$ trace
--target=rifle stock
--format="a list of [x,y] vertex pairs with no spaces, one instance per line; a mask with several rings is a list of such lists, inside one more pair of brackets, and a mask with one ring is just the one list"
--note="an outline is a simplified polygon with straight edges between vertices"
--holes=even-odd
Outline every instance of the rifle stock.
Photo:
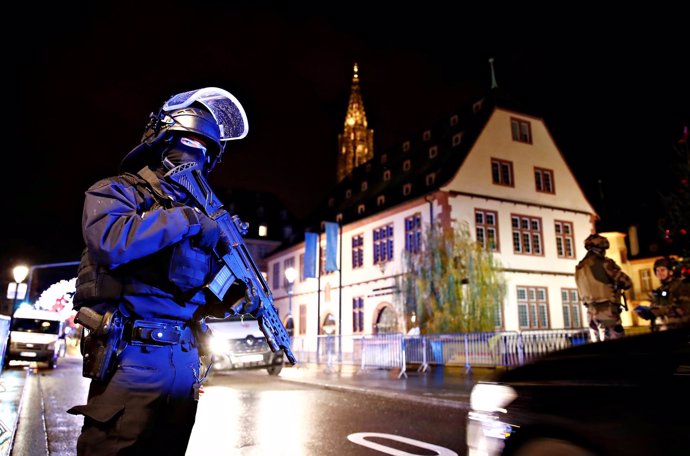
[[184,163],[170,170],[165,176],[185,188],[196,204],[198,209],[218,223],[221,232],[220,241],[223,245],[223,255],[218,254],[217,250],[214,252],[221,262],[221,269],[206,287],[221,301],[231,285],[238,280],[246,285],[246,299],[254,302],[259,299],[259,310],[254,315],[272,351],[276,352],[282,349],[292,365],[296,364],[296,359],[290,348],[290,338],[278,315],[274,305],[271,291],[249,252],[243,239],[247,226],[236,215],[232,216],[224,209],[222,204],[215,195],[195,163]]

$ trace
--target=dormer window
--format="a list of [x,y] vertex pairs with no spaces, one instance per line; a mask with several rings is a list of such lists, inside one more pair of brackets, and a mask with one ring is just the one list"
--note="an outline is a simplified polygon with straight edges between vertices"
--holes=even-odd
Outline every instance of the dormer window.
[[410,143],[411,142],[407,141],[402,144],[402,148],[403,152],[408,152],[410,149]]
[[437,155],[438,151],[438,147],[437,146],[433,146],[429,148],[428,153],[429,154],[429,158],[435,158]]
[[391,173],[390,170],[385,170],[383,176],[384,181],[389,181],[391,177]]
[[408,183],[403,186],[403,195],[406,196],[410,194],[412,189],[412,185],[409,183]]
[[423,140],[427,141],[431,139],[431,132],[430,130],[426,130],[423,134]]
[[347,199],[351,198],[352,194],[352,193],[351,189],[347,189],[349,190],[346,190],[345,194],[345,198]]
[[387,161],[387,154],[382,154],[380,158],[380,163],[385,164]]
[[333,207],[335,204],[335,199],[333,198],[329,198],[328,202],[328,206],[331,207]]
[[453,126],[457,125],[459,122],[459,116],[457,115],[452,115],[450,119],[450,125]]
[[478,101],[473,104],[473,112],[475,113],[479,112],[482,108],[484,100],[483,99]]
[[411,167],[411,161],[409,160],[405,160],[403,163],[403,169],[404,171],[408,171]]
[[383,206],[381,205],[385,204],[385,195],[381,195],[377,197],[377,205],[379,206]]
[[524,120],[516,118],[511,118],[511,125],[512,139],[515,141],[524,143],[528,144],[532,144],[531,125],[529,121]]
[[361,183],[361,191],[366,191],[368,188],[368,183],[369,182],[365,181]]
[[426,176],[426,185],[429,186],[433,185],[435,183],[435,179],[436,173],[431,173]]
[[360,204],[359,206],[358,204],[358,208],[357,210],[360,215],[364,213],[365,211],[365,206],[364,204]]
[[337,214],[335,219],[337,223],[338,222],[342,222],[343,218],[343,214],[342,213],[338,213],[340,214]]
[[459,132],[455,134],[454,134],[452,138],[452,146],[455,147],[461,144],[462,139],[464,132]]

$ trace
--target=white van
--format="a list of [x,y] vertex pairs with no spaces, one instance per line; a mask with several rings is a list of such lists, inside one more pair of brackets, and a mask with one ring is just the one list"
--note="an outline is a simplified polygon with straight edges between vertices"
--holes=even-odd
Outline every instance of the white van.
[[23,307],[16,310],[10,325],[10,338],[6,358],[7,362],[15,360],[43,362],[47,363],[50,369],[57,367],[59,357],[64,357],[66,350],[63,315],[57,312]]

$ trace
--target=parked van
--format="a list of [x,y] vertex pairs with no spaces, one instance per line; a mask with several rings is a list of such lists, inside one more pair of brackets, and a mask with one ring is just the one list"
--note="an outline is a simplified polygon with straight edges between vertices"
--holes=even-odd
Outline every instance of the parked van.
[[66,350],[64,327],[64,319],[62,313],[23,307],[16,310],[10,325],[10,338],[6,358],[7,362],[15,360],[45,362],[52,369],[57,367],[59,358],[64,357]]

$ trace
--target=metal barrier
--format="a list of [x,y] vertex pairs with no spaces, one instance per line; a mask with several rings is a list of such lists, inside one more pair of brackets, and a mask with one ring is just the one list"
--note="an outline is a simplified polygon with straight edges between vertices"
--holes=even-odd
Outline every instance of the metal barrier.
[[[407,376],[406,369],[408,364],[419,366],[417,370],[423,372],[427,371],[431,365],[440,366],[460,366],[469,371],[474,367],[507,368],[520,366],[547,353],[590,342],[588,328],[579,329],[569,329],[446,334],[433,334],[421,336],[406,336],[402,334],[356,335],[335,335],[311,337],[294,337],[292,350],[300,363],[326,364],[328,370],[333,369],[335,365],[352,365],[361,368],[400,369],[400,376]],[[630,331],[631,335],[649,331]]]
[[0,315],[0,372],[1,374],[5,363],[5,359],[10,332],[10,327],[11,317],[3,315]]

